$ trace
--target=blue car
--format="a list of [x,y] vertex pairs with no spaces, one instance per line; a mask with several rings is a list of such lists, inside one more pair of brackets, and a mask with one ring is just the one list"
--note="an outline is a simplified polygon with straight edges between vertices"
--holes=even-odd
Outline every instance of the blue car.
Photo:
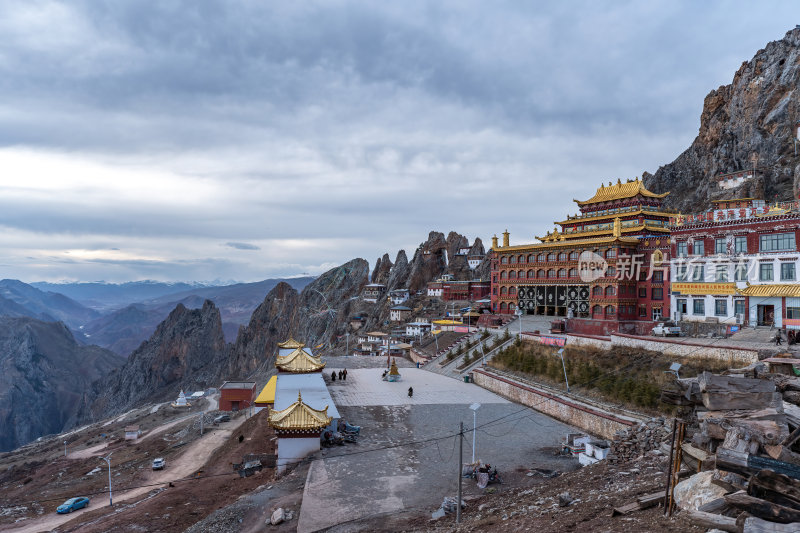
[[57,509],[57,513],[62,514],[70,513],[75,510],[77,510],[88,506],[90,499],[87,497],[75,497],[77,498],[72,498],[66,501],[61,505]]

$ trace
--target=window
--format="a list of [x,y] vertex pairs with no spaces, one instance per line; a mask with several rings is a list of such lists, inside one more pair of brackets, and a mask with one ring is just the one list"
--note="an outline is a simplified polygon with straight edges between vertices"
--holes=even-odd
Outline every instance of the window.
[[594,305],[596,306],[593,306],[592,311],[593,316],[602,316],[602,306],[598,305]]
[[538,255],[537,261],[541,262],[545,261],[545,255],[546,254],[542,253]]
[[661,320],[662,316],[662,308],[660,307],[654,307],[652,311],[652,320],[656,321]]
[[794,281],[796,278],[796,268],[794,263],[781,263],[781,281]]
[[570,278],[574,278],[578,276],[578,273],[577,268],[570,268],[569,272],[569,276]]
[[547,260],[550,261],[555,261],[556,259],[556,254],[554,253],[549,253],[547,257]]
[[500,275],[500,279],[503,280],[507,279],[507,272],[505,271],[501,271]]
[[687,266],[685,265],[680,265],[676,267],[676,280],[679,281],[686,281],[687,279]]
[[663,288],[661,287],[655,287],[653,288],[652,289],[652,299],[655,300],[663,300]]
[[677,256],[680,257],[684,257],[688,256],[688,246],[687,242],[683,241],[685,242],[677,242]]
[[685,299],[678,299],[677,302],[677,311],[682,314],[687,314],[687,308],[688,310],[687,304],[687,300]]
[[715,299],[715,316],[722,317],[727,316],[727,300],[723,299]]
[[592,290],[592,295],[596,297],[599,297],[603,295],[603,288],[600,286],[594,286]]
[[606,258],[615,258],[617,255],[617,251],[614,249],[609,249],[606,253]]
[[515,279],[517,278],[517,274],[515,270],[514,272],[513,270],[509,272],[509,279]]
[[607,286],[605,290],[605,295],[606,297],[610,297],[615,295],[615,290],[613,286]]
[[498,293],[497,287],[493,287],[492,292],[492,294],[497,295]]
[[553,269],[549,269],[547,272],[547,277],[550,278],[555,278],[556,276],[556,271]]
[[647,315],[647,307],[644,305],[640,305],[638,309],[638,316],[641,317],[646,317]]
[[786,318],[789,319],[800,319],[800,307],[787,307],[786,310]]
[[562,268],[558,270],[558,278],[566,278],[566,270]]
[[728,282],[728,269],[727,265],[717,265],[716,267],[715,278],[716,282]]
[[614,316],[616,313],[615,307],[611,305],[605,307],[605,312],[606,316]]
[[518,262],[521,263],[525,263],[526,261],[525,256],[521,255],[520,255],[518,259]]
[[747,240],[746,236],[734,236],[734,251],[738,254],[747,253]]
[[734,313],[738,315],[745,315],[745,300],[741,299],[738,299],[734,301]]
[[641,298],[646,298],[647,296],[647,291],[645,287],[640,287],[638,291],[638,297]]
[[571,260],[578,260],[579,258],[579,253],[576,251],[574,251],[569,254],[570,261]]
[[530,263],[535,261],[535,256],[532,254],[530,254],[529,256],[528,254],[527,261]]
[[507,288],[504,286],[500,288],[500,295],[503,296],[507,295]]
[[501,259],[501,263],[503,264],[507,264],[508,262],[508,258],[507,256],[503,256]]
[[747,277],[748,269],[746,263],[738,263],[735,268],[734,275],[734,281],[747,281]]
[[612,277],[616,276],[616,268],[612,266],[609,266],[607,270],[606,274],[608,277]]
[[693,302],[693,315],[705,315],[705,301],[702,299],[694,299]]
[[724,238],[716,238],[715,241],[715,254],[725,254],[727,251],[726,243],[726,239]]
[[506,302],[501,302],[500,306],[500,310],[501,312],[506,310],[507,309],[507,305]]
[[704,270],[704,265],[695,265],[693,268],[693,273],[692,280],[695,281],[702,281],[705,279]]
[[781,233],[779,234],[774,234],[760,235],[760,251],[764,252],[775,251],[788,251],[796,249],[794,233]]
[[497,275],[493,275],[492,277],[492,281],[493,283],[497,283]]
[[663,274],[664,274],[662,270],[656,270],[653,272],[652,281],[655,282],[663,282]]
[[759,281],[773,281],[773,263],[763,263],[759,265]]
[[696,240],[693,244],[693,255],[697,255],[700,256],[705,255],[705,251],[704,246],[705,242],[702,240]]
[[535,274],[533,270],[528,270],[527,273],[527,278],[534,278]]
[[516,287],[510,287],[509,290],[509,296],[515,296],[516,294]]
[[537,272],[537,278],[544,278],[545,276],[545,272],[543,269],[539,269]]
[[560,261],[564,261],[567,259],[567,255],[566,252],[562,252],[558,254],[558,260]]

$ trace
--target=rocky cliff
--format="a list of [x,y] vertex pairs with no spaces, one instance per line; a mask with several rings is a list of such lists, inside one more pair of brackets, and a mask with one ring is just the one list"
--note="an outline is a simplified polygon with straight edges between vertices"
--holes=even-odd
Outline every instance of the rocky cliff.
[[[790,200],[796,197],[800,184],[800,159],[795,156],[793,142],[795,121],[800,118],[800,28],[788,32],[783,39],[770,43],[750,60],[743,63],[729,84],[712,91],[706,96],[701,116],[699,133],[690,147],[671,163],[661,167],[653,174],[645,173],[643,177],[647,187],[655,192],[671,191],[665,205],[686,212],[705,211],[711,199],[755,196],[770,200]],[[762,175],[734,190],[722,191],[713,178],[719,174],[753,168],[754,164]]]
[[124,365],[102,380],[95,383],[84,416],[90,419],[96,419],[121,413],[137,405],[176,398],[180,389],[191,391],[219,385],[220,375],[224,373],[226,350],[219,309],[208,299],[201,309],[188,309],[180,303],[157,328],[153,335],[130,355]]
[[85,346],[78,344],[69,329],[61,322],[45,322],[29,318],[17,318],[1,317],[0,322],[0,451],[10,450],[46,434],[58,433],[72,427],[75,423],[85,395],[91,388],[93,382],[105,376],[124,362],[122,358],[107,350],[94,346]]

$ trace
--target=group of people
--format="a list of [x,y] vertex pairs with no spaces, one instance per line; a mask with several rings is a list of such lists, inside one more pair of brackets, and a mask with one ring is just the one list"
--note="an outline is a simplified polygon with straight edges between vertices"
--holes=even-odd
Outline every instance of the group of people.
[[[343,369],[345,370],[339,370],[338,373],[338,379],[341,380],[346,380],[347,378],[347,369]],[[332,371],[331,376],[331,381],[336,381],[337,377],[337,373],[336,371]]]
[[[800,333],[795,334],[794,330],[788,330],[787,335],[787,345],[793,345],[800,341]],[[777,332],[774,340],[776,345],[782,345],[782,337],[780,328]]]

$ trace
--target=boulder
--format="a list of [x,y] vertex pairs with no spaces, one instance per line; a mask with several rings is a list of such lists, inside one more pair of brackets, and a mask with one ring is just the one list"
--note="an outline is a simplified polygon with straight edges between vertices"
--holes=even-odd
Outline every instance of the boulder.
[[273,525],[277,525],[281,523],[285,520],[285,513],[283,508],[277,508],[272,514],[269,522]]
[[696,511],[704,504],[724,496],[727,491],[723,488],[712,483],[713,479],[714,471],[705,471],[694,475],[689,478],[682,481],[675,486],[673,495],[676,505],[682,509]]

